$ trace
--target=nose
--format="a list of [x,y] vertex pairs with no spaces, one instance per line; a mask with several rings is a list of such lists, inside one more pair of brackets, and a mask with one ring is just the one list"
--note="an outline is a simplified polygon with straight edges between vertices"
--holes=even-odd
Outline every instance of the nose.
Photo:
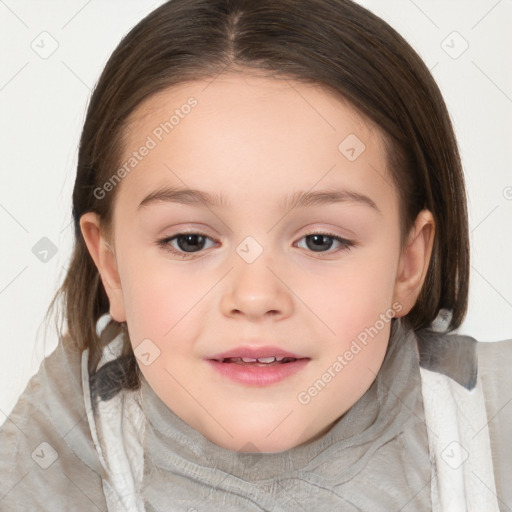
[[255,321],[269,317],[277,320],[289,316],[293,308],[292,293],[286,285],[286,279],[280,275],[279,270],[269,265],[269,261],[264,257],[265,253],[254,262],[248,263],[240,259],[234,261],[235,267],[228,275],[224,287],[221,302],[221,310],[224,315],[234,317],[245,316],[248,320]]

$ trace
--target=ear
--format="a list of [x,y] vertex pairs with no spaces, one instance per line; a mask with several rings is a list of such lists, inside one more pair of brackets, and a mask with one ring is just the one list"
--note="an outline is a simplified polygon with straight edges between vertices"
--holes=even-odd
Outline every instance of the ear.
[[89,252],[100,274],[101,279],[109,300],[110,308],[110,314],[115,321],[122,322],[126,322],[126,317],[124,299],[114,251],[106,237],[104,231],[101,227],[101,222],[99,216],[95,213],[89,212],[82,215],[80,219],[80,228]]
[[394,291],[394,297],[393,301],[399,302],[403,307],[397,317],[406,315],[413,307],[419,295],[428,270],[434,240],[435,230],[435,222],[430,211],[425,209],[420,212],[417,217],[414,224],[409,233],[406,245],[400,257]]

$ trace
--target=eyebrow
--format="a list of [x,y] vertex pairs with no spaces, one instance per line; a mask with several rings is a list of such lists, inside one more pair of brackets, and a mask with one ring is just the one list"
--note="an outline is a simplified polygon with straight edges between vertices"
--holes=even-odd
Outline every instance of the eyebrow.
[[[382,213],[375,202],[368,196],[355,191],[341,189],[335,190],[305,191],[300,190],[295,192],[281,201],[279,206],[282,211],[286,211],[296,208],[302,208],[310,206],[318,206],[341,202],[354,202],[368,206],[380,214]],[[139,203],[138,209],[145,207],[157,202],[166,202],[197,206],[224,208],[229,206],[225,196],[195,189],[171,187],[161,187],[145,196],[143,200]]]

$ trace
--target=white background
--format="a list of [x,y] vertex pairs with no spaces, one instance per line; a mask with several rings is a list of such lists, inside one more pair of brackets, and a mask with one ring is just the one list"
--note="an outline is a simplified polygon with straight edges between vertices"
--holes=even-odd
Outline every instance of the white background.
[[[57,342],[53,324],[48,327],[46,337],[43,322],[45,311],[64,274],[72,250],[71,196],[76,166],[78,141],[90,92],[110,54],[123,35],[162,1],[92,0],[31,1],[0,0],[0,126],[1,154],[0,220],[2,239],[0,286],[0,424],[10,411],[43,357],[53,350]],[[472,268],[468,317],[459,331],[483,341],[495,341],[512,337],[512,244],[511,240],[512,210],[512,71],[510,67],[512,0],[495,0],[360,0],[362,4],[386,20],[406,38],[424,59],[439,84],[448,105],[459,141],[467,182],[471,239]],[[32,248],[44,236],[58,248],[56,254],[45,263],[34,255]],[[33,48],[43,51],[59,45],[52,55],[42,58]],[[468,43],[467,51],[458,56]]]

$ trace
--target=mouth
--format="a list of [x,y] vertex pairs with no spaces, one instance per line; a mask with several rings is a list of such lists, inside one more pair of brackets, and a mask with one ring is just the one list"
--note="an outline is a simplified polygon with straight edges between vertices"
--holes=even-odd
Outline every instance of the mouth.
[[225,377],[237,383],[252,386],[260,387],[274,384],[298,372],[307,365],[311,358],[284,351],[276,347],[261,347],[256,349],[248,347],[240,347],[231,351],[216,355],[206,359],[212,368]]
[[208,359],[223,362],[235,362],[272,364],[273,363],[286,363],[295,360],[308,358],[306,356],[290,352],[276,346],[247,346],[240,346],[225,352],[216,354],[208,357]]
[[310,359],[308,358],[298,358],[278,356],[278,357],[273,356],[262,358],[233,357],[218,359],[213,359],[211,360],[226,364],[229,363],[237,364],[243,366],[248,366],[267,367],[285,364],[292,363],[300,359]]

